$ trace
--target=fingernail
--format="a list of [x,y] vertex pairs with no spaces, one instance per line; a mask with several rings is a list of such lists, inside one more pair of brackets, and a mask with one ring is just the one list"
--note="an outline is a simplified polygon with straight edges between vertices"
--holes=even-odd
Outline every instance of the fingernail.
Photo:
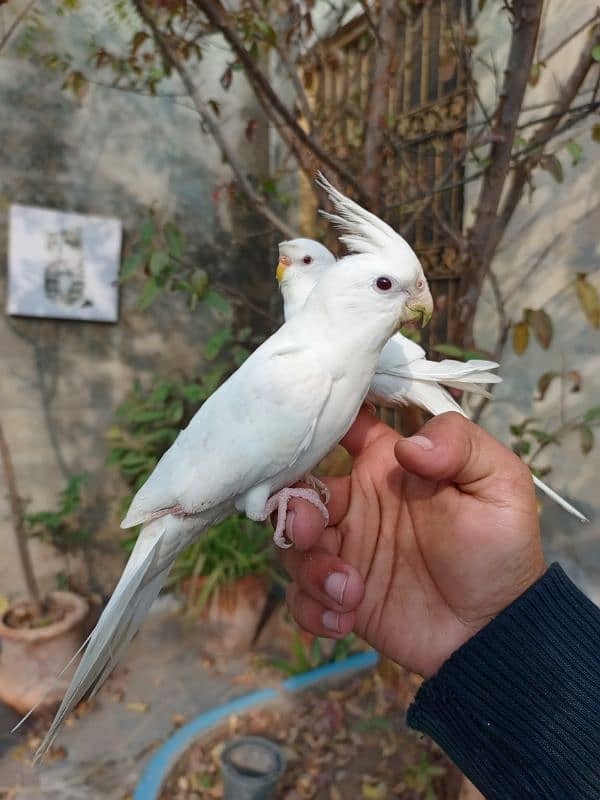
[[334,572],[327,576],[324,583],[324,589],[328,596],[338,603],[342,604],[346,587],[348,580],[348,575],[342,573]]
[[286,518],[285,533],[287,538],[292,542],[294,541],[293,529],[296,513],[294,510],[288,510]]
[[340,633],[340,617],[339,613],[330,610],[326,610],[322,616],[322,622],[325,628],[332,631]]
[[433,442],[427,438],[423,436],[419,435],[414,435],[410,437],[407,437],[406,441],[414,444],[425,450],[430,450],[434,448]]

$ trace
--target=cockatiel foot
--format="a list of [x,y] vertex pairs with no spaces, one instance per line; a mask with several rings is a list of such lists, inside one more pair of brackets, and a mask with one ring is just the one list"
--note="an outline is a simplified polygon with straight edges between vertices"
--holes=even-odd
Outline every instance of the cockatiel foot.
[[311,474],[304,475],[304,480],[309,486],[320,494],[323,499],[324,506],[328,504],[331,496],[330,491],[326,485],[319,479],[315,476]]
[[293,542],[289,540],[286,534],[286,524],[289,500],[296,497],[303,499],[315,506],[321,512],[326,528],[329,523],[329,514],[327,509],[321,500],[318,493],[313,489],[300,489],[285,488],[269,498],[265,507],[265,519],[277,509],[277,523],[273,538],[274,543],[282,549],[286,549],[292,546]]

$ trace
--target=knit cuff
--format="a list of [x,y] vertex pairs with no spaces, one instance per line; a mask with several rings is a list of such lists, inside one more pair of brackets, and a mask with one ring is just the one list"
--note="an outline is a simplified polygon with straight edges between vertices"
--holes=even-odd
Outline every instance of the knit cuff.
[[541,579],[458,650],[442,666],[436,675],[424,682],[407,714],[408,725],[431,736],[489,800],[521,800],[525,798],[596,799],[600,797],[600,611],[568,578],[558,564],[553,564]]

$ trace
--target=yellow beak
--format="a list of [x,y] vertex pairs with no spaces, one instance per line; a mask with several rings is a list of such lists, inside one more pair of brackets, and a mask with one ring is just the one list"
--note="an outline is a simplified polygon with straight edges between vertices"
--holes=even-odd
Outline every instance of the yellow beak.
[[280,256],[276,271],[276,277],[278,282],[282,281],[286,270],[291,264],[291,260],[288,256]]
[[421,326],[424,327],[430,322],[434,308],[433,300],[428,287],[420,295],[418,299],[412,304],[407,304],[407,309],[411,312],[410,319],[415,319],[419,318]]

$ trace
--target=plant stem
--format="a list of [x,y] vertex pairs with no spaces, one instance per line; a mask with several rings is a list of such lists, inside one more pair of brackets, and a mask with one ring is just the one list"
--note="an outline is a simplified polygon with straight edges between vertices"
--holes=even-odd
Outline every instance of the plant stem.
[[33,568],[27,537],[24,526],[24,521],[20,499],[17,488],[15,474],[11,456],[1,423],[0,424],[0,457],[4,471],[10,507],[12,523],[26,586],[36,614],[41,614],[43,607],[40,591]]

